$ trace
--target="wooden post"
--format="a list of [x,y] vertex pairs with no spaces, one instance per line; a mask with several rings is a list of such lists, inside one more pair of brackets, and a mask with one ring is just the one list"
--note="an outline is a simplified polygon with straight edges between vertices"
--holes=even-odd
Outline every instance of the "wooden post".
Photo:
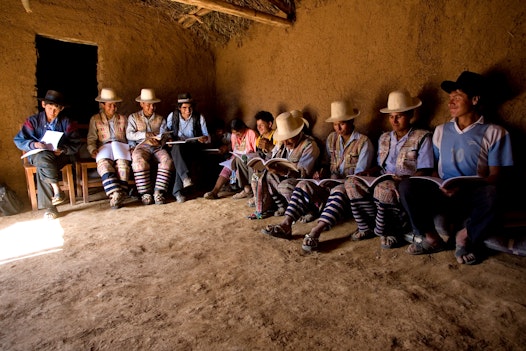
[[172,1],[195,6],[227,14],[245,18],[258,22],[283,27],[291,26],[292,22],[286,19],[255,10],[246,8],[232,4],[217,0],[170,0]]

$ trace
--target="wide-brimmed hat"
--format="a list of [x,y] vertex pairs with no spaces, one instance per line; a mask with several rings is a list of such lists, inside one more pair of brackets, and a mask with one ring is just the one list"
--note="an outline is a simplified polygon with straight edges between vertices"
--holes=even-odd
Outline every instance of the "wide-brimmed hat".
[[455,82],[451,81],[443,81],[441,84],[441,88],[448,93],[450,93],[458,89],[461,90],[470,96],[480,96],[484,94],[485,88],[485,81],[483,76],[479,74],[473,72],[467,71],[463,71],[459,76]]
[[329,118],[324,121],[330,123],[344,121],[352,120],[360,115],[360,110],[352,108],[353,113],[348,115],[347,110],[347,104],[343,101],[336,101],[331,103],[331,114]]
[[285,112],[281,114],[276,117],[276,130],[273,135],[273,139],[277,141],[282,141],[297,136],[303,129],[306,124],[308,127],[308,123],[302,116],[304,115],[298,110],[294,110],[289,112]]
[[100,94],[100,95],[95,98],[95,101],[102,102],[120,102],[123,100],[117,96],[115,92],[112,88],[102,88]]
[[179,94],[177,100],[178,98],[177,102],[180,104],[185,103],[192,103],[193,101],[192,97],[190,93],[181,93],[183,94]]
[[46,93],[45,97],[41,98],[37,98],[40,100],[45,102],[46,103],[50,103],[62,106],[66,106],[66,102],[64,97],[63,94],[57,91],[53,90],[48,90]]
[[155,95],[154,89],[141,89],[141,95],[134,99],[138,102],[151,103],[157,103],[161,101],[161,100],[156,98]]
[[382,113],[386,113],[403,112],[411,110],[421,106],[422,102],[419,98],[411,96],[407,90],[398,90],[390,93],[388,99],[387,107],[379,110]]

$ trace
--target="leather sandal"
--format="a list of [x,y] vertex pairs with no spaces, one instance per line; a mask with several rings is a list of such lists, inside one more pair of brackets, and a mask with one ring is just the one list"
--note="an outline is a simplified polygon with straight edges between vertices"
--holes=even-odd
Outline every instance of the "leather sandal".
[[216,194],[211,191],[206,193],[205,193],[203,197],[206,199],[210,199],[208,200],[214,199],[218,199],[218,198],[217,194]]
[[275,237],[287,239],[291,239],[292,238],[292,234],[291,230],[287,231],[279,224],[275,224],[277,225],[268,225],[263,229],[261,231],[263,234],[268,235]]
[[351,239],[351,240],[356,241],[364,240],[373,236],[373,232],[370,230],[366,230],[365,232],[359,231],[361,230],[356,230],[355,232],[350,235]]
[[425,239],[420,240],[419,242],[415,241],[410,245],[409,245],[406,251],[408,254],[415,255],[430,254],[439,252],[444,250],[445,249],[445,245],[444,243],[440,243],[433,245],[429,244]]
[[394,248],[397,244],[398,246],[398,240],[395,236],[387,235],[385,236],[381,236],[380,239],[381,248],[385,249],[389,249]]
[[308,234],[306,234],[303,240],[302,246],[302,250],[308,253],[317,250],[319,243],[319,239],[317,238],[312,237]]

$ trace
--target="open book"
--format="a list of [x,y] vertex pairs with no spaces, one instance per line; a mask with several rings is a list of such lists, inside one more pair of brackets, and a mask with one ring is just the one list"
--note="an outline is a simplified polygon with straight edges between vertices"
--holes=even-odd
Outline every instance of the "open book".
[[357,178],[364,182],[369,188],[373,187],[379,183],[380,182],[385,180],[392,179],[393,175],[391,174],[383,174],[379,176],[369,176],[359,175],[353,174],[355,175],[348,175],[347,178]]
[[[239,159],[248,164],[247,160],[249,160],[258,154],[256,153],[242,154],[234,152],[230,152],[231,155]],[[232,162],[233,158],[230,158],[218,164],[220,165],[228,168],[232,170]],[[217,149],[218,151],[220,150],[218,149]]]
[[284,158],[272,158],[268,160],[265,160],[259,157],[253,157],[248,160],[247,165],[257,171],[263,171],[264,169],[281,168],[286,168],[294,171],[299,172],[296,164]]
[[343,184],[345,181],[345,179],[333,179],[329,178],[321,179],[301,178],[296,179],[299,181],[303,181],[303,180],[311,182],[319,186],[332,187],[333,187],[339,184]]
[[470,183],[474,184],[480,182],[485,182],[485,179],[479,176],[462,176],[452,177],[445,180],[438,177],[428,176],[412,176],[412,178],[426,179],[435,183],[442,188],[449,188],[458,187]]
[[187,139],[183,140],[171,141],[165,143],[168,145],[179,144],[183,144],[185,143],[194,141],[198,141],[200,137],[192,137],[191,138],[187,138]]
[[110,159],[112,160],[123,159],[131,161],[131,156],[130,149],[128,144],[116,141],[112,141],[112,142],[104,144],[99,148],[96,157],[96,161],[99,161],[101,159]]
[[162,146],[163,146],[172,134],[171,130],[167,132],[161,133],[157,135],[151,136],[153,137],[148,137],[146,138],[136,145],[137,146],[138,146],[150,140],[158,140]]
[[34,149],[24,153],[20,158],[24,158],[42,151],[48,150],[49,151],[53,151],[57,150],[59,142],[61,138],[64,133],[62,132],[52,131],[47,129],[44,135],[40,141],[41,142],[46,144],[46,148],[42,149]]

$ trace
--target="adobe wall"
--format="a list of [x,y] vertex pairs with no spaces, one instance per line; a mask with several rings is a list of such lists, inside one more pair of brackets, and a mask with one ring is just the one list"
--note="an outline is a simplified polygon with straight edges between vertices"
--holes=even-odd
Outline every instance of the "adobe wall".
[[124,100],[120,108],[121,113],[128,114],[140,109],[135,100],[142,88],[154,88],[162,101],[158,106],[158,112],[166,116],[173,108],[178,93],[189,91],[198,99],[200,108],[208,112],[213,104],[215,80],[212,54],[207,51],[196,49],[192,40],[175,22],[167,23],[163,16],[137,2],[110,0],[81,0],[29,1],[33,13],[26,13],[20,0],[3,0],[0,5],[0,32],[4,34],[0,44],[0,104],[1,115],[0,132],[0,182],[6,182],[27,201],[25,180],[20,160],[20,152],[15,146],[12,140],[25,118],[37,111],[36,88],[36,62],[35,35],[40,35],[58,40],[94,45],[98,46],[98,87],[113,86]]
[[152,9],[141,6],[140,2],[84,0],[29,1],[33,12],[26,13],[20,0],[7,0],[0,3],[0,29],[4,35],[0,45],[0,107],[3,112],[0,125],[0,182],[6,182],[21,195],[25,195],[25,182],[19,156],[12,140],[24,118],[36,112],[36,53],[34,40],[36,34],[60,40],[98,45],[98,87],[113,86],[124,99],[120,112],[129,113],[139,108],[134,100],[141,87],[154,87],[162,100],[157,111],[166,116],[172,109],[177,93],[191,90],[208,119],[242,117],[250,126],[254,126],[253,116],[259,109],[266,109],[276,115],[285,110],[302,109],[313,124],[313,134],[323,140],[332,127],[323,121],[330,115],[330,102],[343,98],[363,113],[356,126],[374,139],[388,126],[377,110],[385,106],[389,91],[404,87],[424,101],[419,118],[430,127],[447,120],[446,96],[439,87],[441,81],[456,78],[461,71],[466,69],[490,75],[497,84],[498,115],[514,136],[516,159],[522,164],[526,130],[524,81],[526,77],[525,4],[519,0],[495,1],[449,1],[313,0],[302,0],[297,6],[297,22],[287,29],[255,23],[242,40],[234,40],[226,47],[213,52],[196,48],[190,35]]
[[449,119],[446,104],[447,95],[439,88],[442,80],[455,80],[464,69],[489,75],[497,84],[498,113],[507,127],[515,136],[516,150],[519,160],[524,158],[524,145],[526,126],[526,95],[524,83],[526,79],[526,24],[526,3],[520,0],[498,1],[425,1],[418,0],[396,1],[374,0],[302,0],[297,9],[297,22],[287,29],[260,24],[253,25],[240,46],[236,41],[217,53],[216,78],[219,108],[227,120],[240,115],[253,126],[253,115],[260,109],[268,110],[276,116],[285,110],[300,109],[314,122],[313,133],[323,140],[332,129],[331,125],[323,121],[330,116],[330,102],[343,99],[362,111],[362,115],[356,122],[358,129],[377,139],[381,131],[388,128],[387,121],[377,110],[386,106],[388,92],[404,87],[424,101],[419,116],[426,126],[432,127]]

